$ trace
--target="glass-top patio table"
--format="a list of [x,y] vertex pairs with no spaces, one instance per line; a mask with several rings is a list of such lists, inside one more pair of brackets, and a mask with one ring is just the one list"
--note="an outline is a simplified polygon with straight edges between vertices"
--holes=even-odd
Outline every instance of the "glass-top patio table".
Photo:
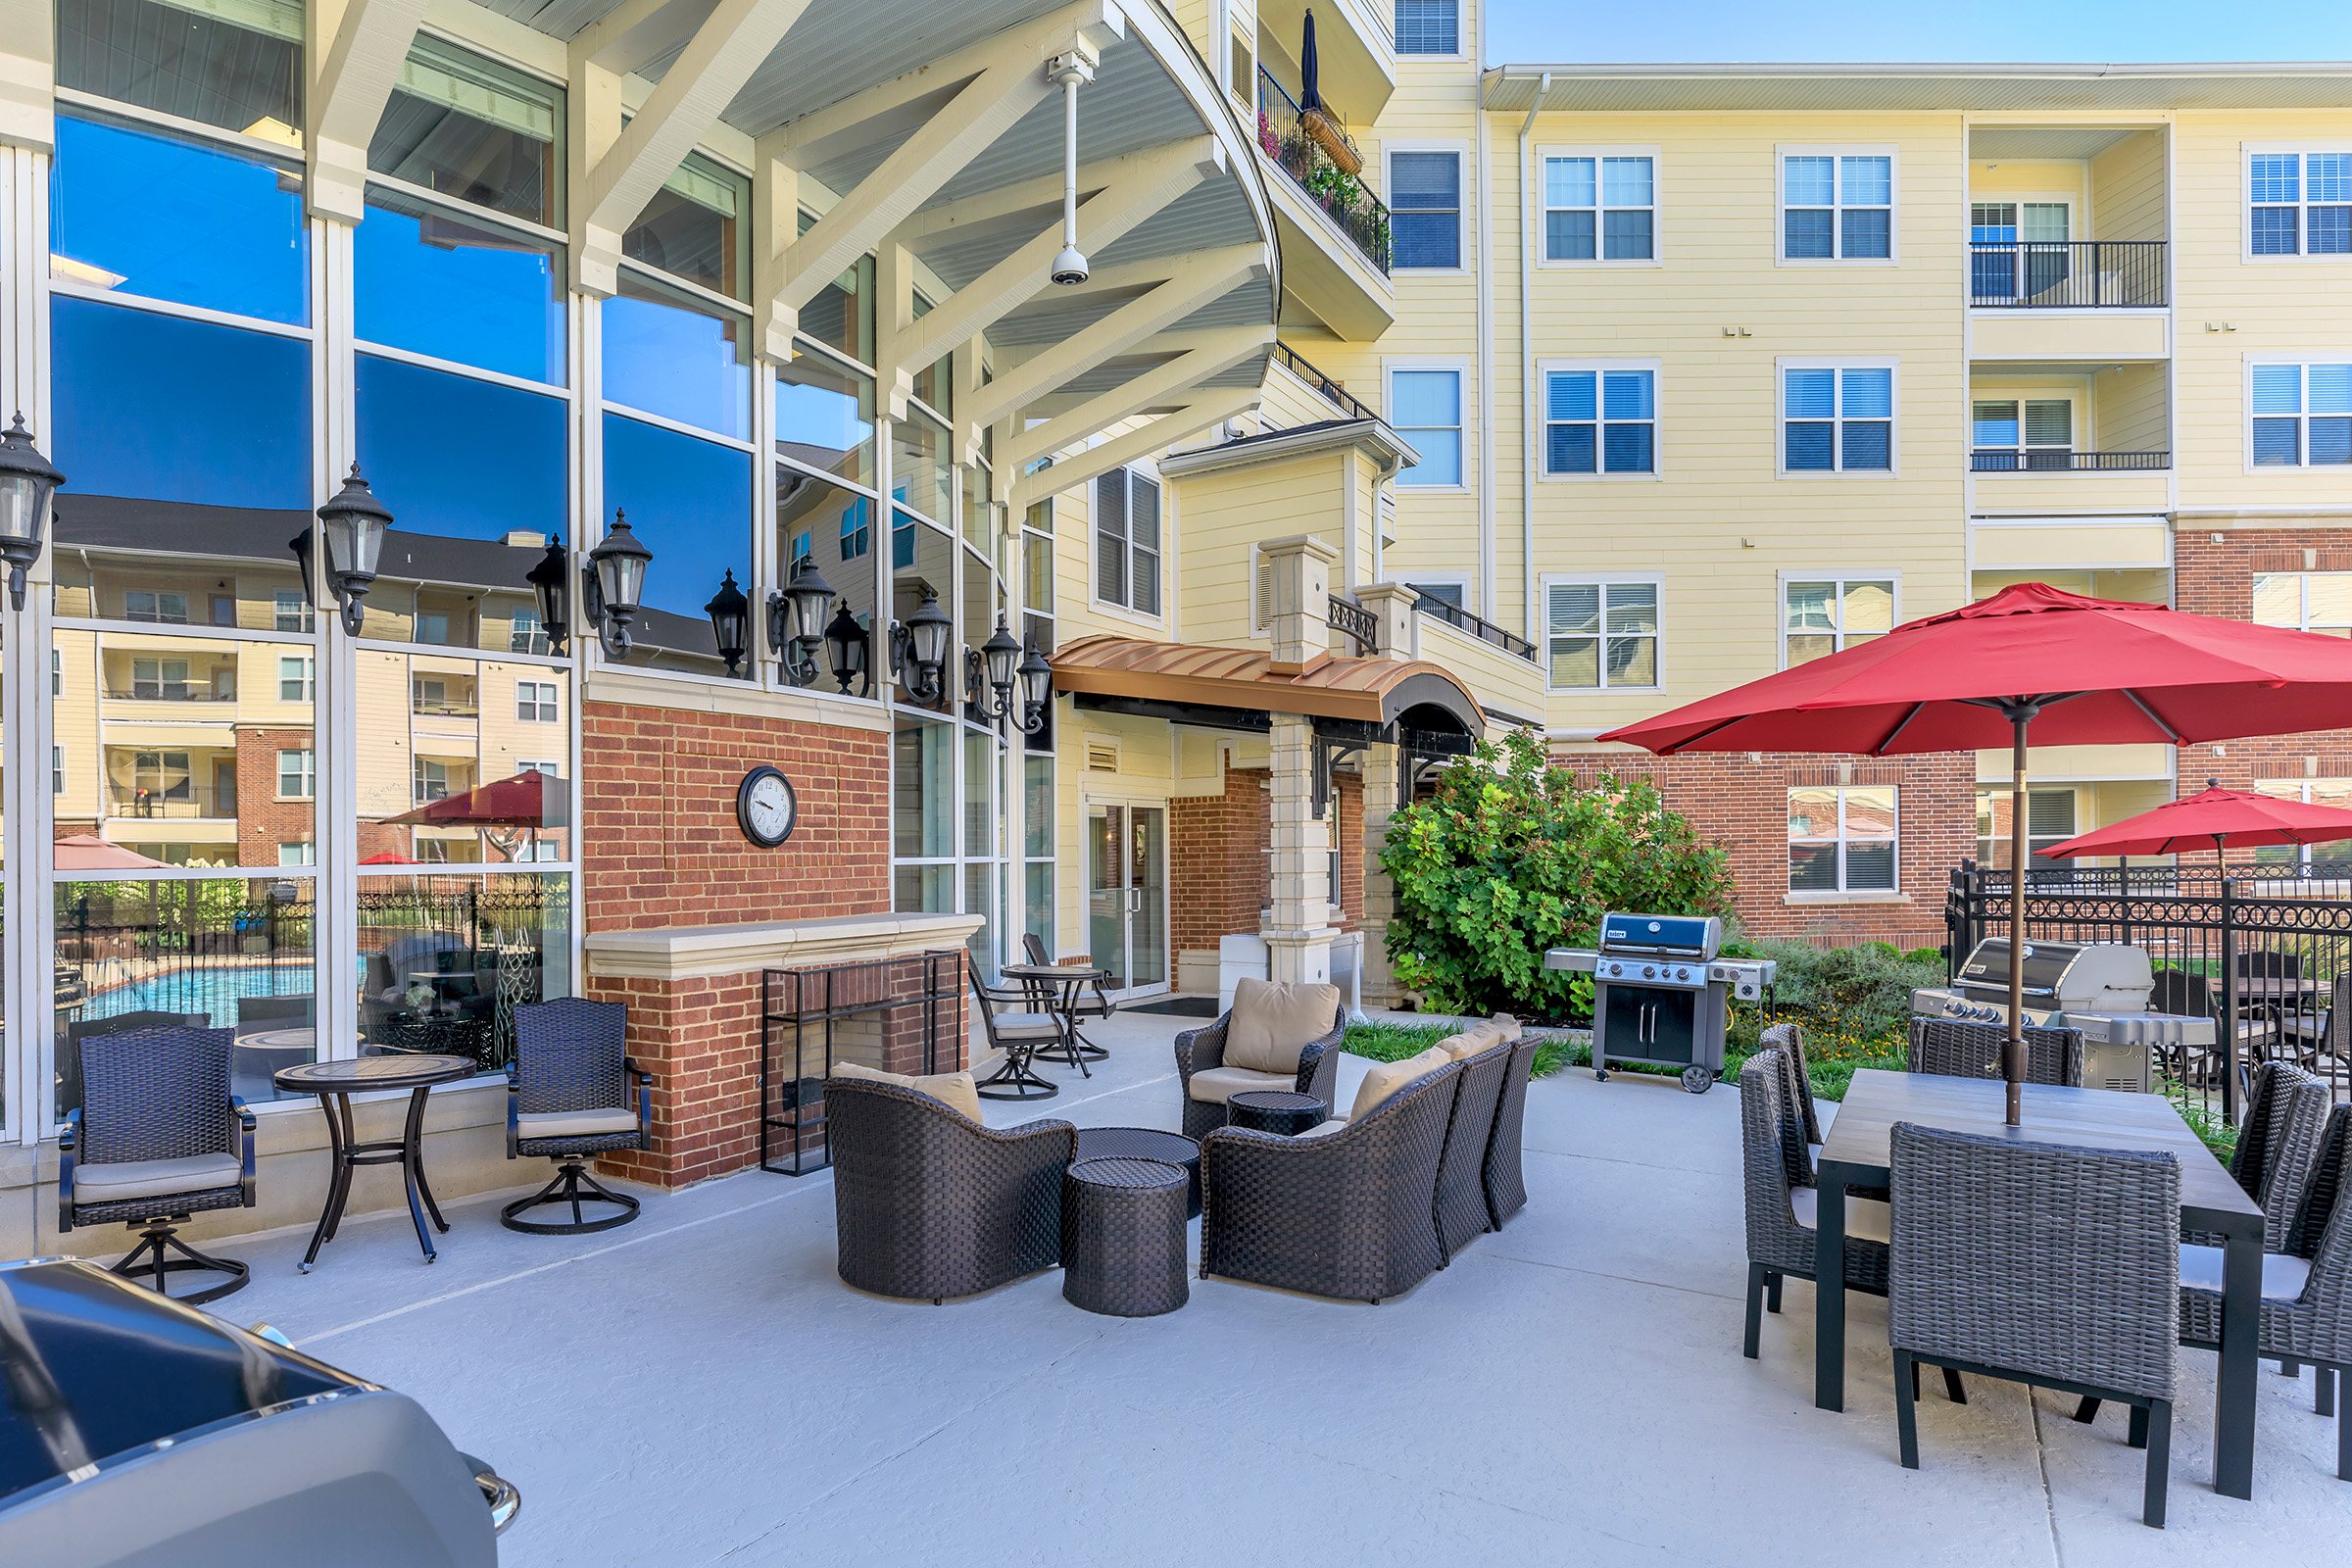
[[[2264,1221],[2261,1209],[2161,1096],[2039,1085],[2023,1086],[2023,1126],[2006,1127],[2003,1082],[1867,1069],[1856,1072],[1818,1159],[1819,1196],[1816,1281],[1843,1280],[1846,1190],[1888,1186],[1890,1131],[1896,1121],[2042,1144],[2169,1152],[2180,1161],[2182,1224],[2225,1236],[2224,1311],[2216,1397],[2215,1488],[2226,1496],[2251,1497],[2257,1365],[2256,1352]],[[1843,1409],[1845,1291],[1817,1288],[1816,1406],[1828,1410]]]

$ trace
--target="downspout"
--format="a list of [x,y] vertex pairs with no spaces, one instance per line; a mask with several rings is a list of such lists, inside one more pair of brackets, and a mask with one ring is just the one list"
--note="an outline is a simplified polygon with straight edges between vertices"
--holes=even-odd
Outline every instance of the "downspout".
[[1523,397],[1522,540],[1524,636],[1532,643],[1536,641],[1538,576],[1534,553],[1534,494],[1537,447],[1537,394],[1533,377],[1532,272],[1534,191],[1529,136],[1550,88],[1551,73],[1545,72],[1519,134],[1519,165],[1521,222],[1520,253],[1520,375]]
[[[1476,126],[1474,164],[1476,207],[1476,279],[1478,409],[1479,426],[1477,486],[1479,528],[1479,613],[1495,618],[1494,462],[1494,275],[1492,261],[1493,212],[1491,200],[1491,135],[1482,75],[1474,62]],[[1482,6],[1480,28],[1483,61],[1484,10]]]

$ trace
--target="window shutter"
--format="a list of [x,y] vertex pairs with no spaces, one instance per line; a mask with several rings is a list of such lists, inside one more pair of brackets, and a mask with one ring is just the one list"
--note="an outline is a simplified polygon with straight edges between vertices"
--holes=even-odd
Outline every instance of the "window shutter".
[[1122,468],[1097,477],[1095,489],[1095,533],[1097,549],[1097,597],[1103,602],[1124,607],[1128,602],[1127,581],[1126,471]]
[[1252,627],[1255,632],[1265,632],[1271,629],[1274,577],[1272,563],[1253,545]]
[[1159,514],[1160,491],[1157,483],[1139,474],[1130,474],[1128,529],[1130,544],[1130,608],[1142,613],[1159,613],[1159,574],[1160,553]]

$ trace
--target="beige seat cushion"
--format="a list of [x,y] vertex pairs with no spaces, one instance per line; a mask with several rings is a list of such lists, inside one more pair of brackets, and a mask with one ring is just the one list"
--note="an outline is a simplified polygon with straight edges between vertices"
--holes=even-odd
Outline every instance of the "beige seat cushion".
[[1349,1121],[1359,1119],[1416,1079],[1436,1069],[1449,1064],[1452,1058],[1441,1046],[1434,1046],[1423,1052],[1398,1061],[1375,1064],[1365,1075],[1348,1114]]
[[992,1020],[995,1035],[1000,1039],[1044,1040],[1058,1040],[1061,1034],[1061,1022],[1053,1014],[1029,1012],[1004,1011],[995,1013]]
[[1279,983],[1244,977],[1237,984],[1223,1054],[1223,1065],[1296,1076],[1302,1047],[1331,1031],[1341,999],[1338,986],[1326,984]]
[[1265,1090],[1288,1091],[1296,1090],[1296,1072],[1279,1074],[1262,1072],[1228,1065],[1197,1072],[1190,1080],[1189,1095],[1193,1101],[1204,1103],[1223,1104],[1237,1092]]
[[[1850,1197],[1846,1200],[1846,1232],[1848,1236],[1890,1245],[1890,1208],[1886,1202]],[[1798,1224],[1807,1229],[1818,1229],[1818,1189],[1809,1188],[1793,1188],[1790,1193],[1791,1205]]]
[[948,1074],[909,1076],[881,1071],[851,1062],[836,1062],[831,1070],[834,1077],[887,1083],[913,1090],[939,1101],[976,1122],[983,1121],[982,1108],[973,1074],[968,1070]]
[[522,1140],[586,1138],[635,1132],[639,1125],[637,1113],[632,1107],[556,1112],[522,1113],[517,1115],[517,1137]]
[[243,1176],[239,1157],[224,1152],[166,1159],[76,1164],[74,1173],[74,1199],[76,1205],[87,1206],[220,1189],[237,1185]]
[[1333,1118],[1322,1122],[1302,1133],[1295,1135],[1299,1138],[1321,1138],[1346,1130],[1349,1123],[1346,1118]]
[[[2261,1297],[2270,1301],[2295,1300],[2301,1297],[2309,1281],[2312,1265],[2310,1260],[2288,1254],[2265,1253],[2262,1258]],[[2182,1245],[2180,1249],[2180,1282],[2181,1287],[2219,1295],[2223,1293],[2225,1249],[2197,1245]]]

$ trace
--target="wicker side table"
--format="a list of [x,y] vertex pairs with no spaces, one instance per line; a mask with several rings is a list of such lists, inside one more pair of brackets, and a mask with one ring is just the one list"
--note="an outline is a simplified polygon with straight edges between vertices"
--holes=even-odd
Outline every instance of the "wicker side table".
[[1092,1312],[1132,1317],[1157,1315],[1182,1307],[1189,1298],[1186,1243],[1188,1176],[1183,1167],[1152,1159],[1101,1158],[1076,1161],[1067,1169],[1062,1205],[1063,1296],[1074,1304]]
[[1228,1102],[1230,1126],[1291,1136],[1304,1133],[1329,1118],[1331,1108],[1327,1102],[1312,1096],[1290,1091],[1260,1090],[1235,1093]]

